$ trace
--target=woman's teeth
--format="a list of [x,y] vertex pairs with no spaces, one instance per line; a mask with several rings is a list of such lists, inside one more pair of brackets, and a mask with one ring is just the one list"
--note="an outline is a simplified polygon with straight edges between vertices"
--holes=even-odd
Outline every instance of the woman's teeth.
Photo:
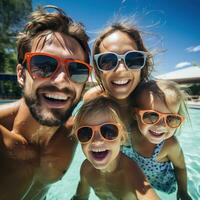
[[124,85],[128,83],[129,82],[128,78],[127,80],[116,80],[111,82],[115,84],[118,85]]

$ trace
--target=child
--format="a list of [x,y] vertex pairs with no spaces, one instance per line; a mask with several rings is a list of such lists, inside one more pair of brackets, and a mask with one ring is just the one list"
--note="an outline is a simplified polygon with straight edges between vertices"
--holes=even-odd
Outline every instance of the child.
[[177,199],[182,199],[187,200],[191,198],[187,192],[187,178],[186,169],[183,152],[175,136],[174,136],[177,131],[178,127],[180,127],[184,120],[184,111],[186,111],[184,101],[184,96],[176,83],[169,81],[164,81],[159,80],[155,81],[151,81],[141,84],[135,91],[131,98],[133,102],[135,116],[137,123],[138,129],[132,136],[132,149],[123,146],[122,152],[129,157],[137,162],[141,169],[142,169],[148,180],[154,188],[169,194],[176,191],[176,182],[178,186],[177,195]]
[[105,97],[101,96],[99,97],[87,102],[81,107],[76,117],[74,125],[73,132],[81,143],[82,149],[87,159],[82,164],[80,172],[80,181],[77,188],[76,194],[72,199],[74,200],[87,199],[89,198],[90,188],[93,188],[94,192],[101,200],[110,199],[108,200],[117,199],[123,200],[144,199],[158,199],[156,194],[146,180],[142,172],[136,163],[121,153],[120,152],[120,146],[126,139],[126,133],[121,121],[118,116],[119,116],[118,104],[114,101]]

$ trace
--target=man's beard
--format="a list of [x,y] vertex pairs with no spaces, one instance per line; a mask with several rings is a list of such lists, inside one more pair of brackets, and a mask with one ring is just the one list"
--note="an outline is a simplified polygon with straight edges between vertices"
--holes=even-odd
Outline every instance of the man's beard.
[[[27,105],[34,119],[37,121],[41,124],[47,126],[59,126],[64,124],[70,117],[71,116],[74,109],[77,105],[78,103],[73,104],[70,108],[65,111],[61,111],[60,109],[52,109],[49,111],[44,111],[39,100],[39,96],[38,98],[36,93],[35,97],[31,96],[27,96],[24,92],[24,98]],[[51,117],[46,117],[44,112],[50,112]],[[42,114],[43,112],[44,114],[44,115]]]

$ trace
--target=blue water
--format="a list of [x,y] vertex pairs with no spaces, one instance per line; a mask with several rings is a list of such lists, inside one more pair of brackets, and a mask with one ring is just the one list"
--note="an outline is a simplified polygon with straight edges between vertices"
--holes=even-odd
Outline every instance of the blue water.
[[[200,109],[189,109],[189,113],[191,118],[191,123],[187,121],[182,128],[181,133],[178,137],[180,144],[182,147],[185,157],[186,164],[188,173],[188,184],[189,192],[193,200],[200,200],[200,132]],[[85,158],[81,150],[80,146],[78,146],[74,159],[70,168],[62,179],[62,180],[54,184],[50,189],[47,195],[47,200],[68,200],[72,197],[76,190],[77,185],[79,180],[79,169],[82,162]],[[98,200],[93,191],[91,191],[90,200]],[[161,199],[165,200],[169,199],[165,196],[160,195]],[[174,197],[173,199],[170,195],[169,200],[177,199]]]

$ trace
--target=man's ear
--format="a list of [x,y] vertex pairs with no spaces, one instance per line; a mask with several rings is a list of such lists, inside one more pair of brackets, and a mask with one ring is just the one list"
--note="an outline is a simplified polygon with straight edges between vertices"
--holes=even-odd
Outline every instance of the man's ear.
[[24,67],[20,64],[18,64],[17,67],[17,79],[20,86],[21,87],[23,88],[24,87],[25,77],[25,71]]

